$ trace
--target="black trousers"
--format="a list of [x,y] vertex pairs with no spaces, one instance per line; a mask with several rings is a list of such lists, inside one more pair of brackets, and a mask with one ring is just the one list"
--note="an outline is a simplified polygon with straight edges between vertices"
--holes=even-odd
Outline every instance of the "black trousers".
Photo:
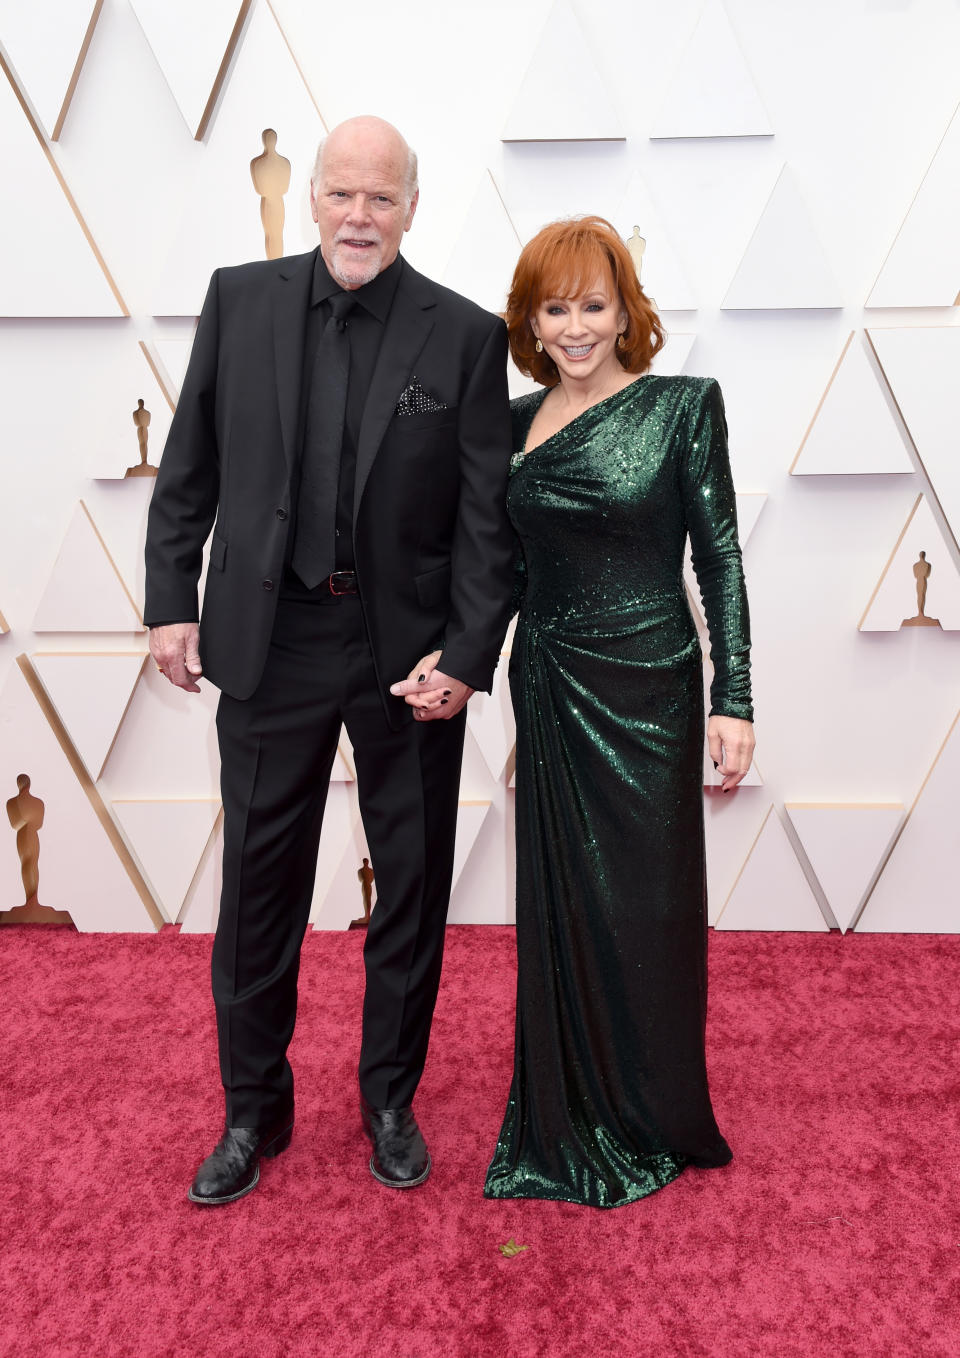
[[398,732],[390,729],[385,716],[357,596],[314,598],[281,597],[264,676],[252,698],[241,702],[222,694],[217,716],[224,815],[223,888],[211,963],[227,1125],[254,1126],[274,1121],[293,1107],[293,1075],[286,1054],[295,1024],[300,949],[308,921],[327,786],[342,721],[354,746],[360,808],[378,888],[364,949],[366,979],[359,1074],[360,1090],[374,1108],[404,1107],[412,1100],[424,1066],[439,981],[452,871],[465,712],[448,721],[406,722]]

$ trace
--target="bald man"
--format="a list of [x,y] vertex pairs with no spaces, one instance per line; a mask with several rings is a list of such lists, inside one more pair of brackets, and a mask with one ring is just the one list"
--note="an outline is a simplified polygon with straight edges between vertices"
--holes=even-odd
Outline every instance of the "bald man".
[[[218,270],[211,282],[151,504],[148,527],[146,616],[153,658],[171,684],[196,693],[201,673],[221,690],[217,719],[224,814],[223,889],[211,967],[227,1125],[187,1194],[201,1206],[231,1203],[257,1186],[261,1159],[275,1157],[291,1143],[295,1087],[286,1051],[294,1029],[300,947],[308,919],[328,780],[342,722],[355,749],[360,808],[379,891],[363,951],[366,977],[359,1070],[361,1122],[372,1144],[371,1173],[388,1187],[411,1188],[427,1179],[431,1161],[411,1106],[425,1061],[438,984],[451,879],[466,701],[475,689],[489,690],[508,616],[512,544],[503,505],[510,450],[503,321],[414,271],[398,251],[418,204],[417,159],[397,130],[378,118],[362,117],[343,122],[320,145],[311,182],[311,204],[321,243],[309,254]],[[422,676],[423,703],[390,694],[391,685]],[[196,601],[203,546],[213,528],[202,615]]]

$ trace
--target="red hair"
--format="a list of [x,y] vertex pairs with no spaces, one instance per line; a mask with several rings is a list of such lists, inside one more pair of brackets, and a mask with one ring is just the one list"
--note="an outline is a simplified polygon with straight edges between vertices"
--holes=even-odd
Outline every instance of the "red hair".
[[610,284],[628,318],[622,346],[618,345],[614,352],[625,371],[638,374],[646,371],[666,340],[659,317],[641,288],[631,256],[613,226],[601,217],[587,216],[550,223],[539,231],[523,249],[517,263],[505,312],[511,353],[518,370],[545,386],[554,386],[559,380],[558,369],[545,351],[538,353],[530,319],[546,297],[567,298],[579,296],[592,286],[598,277]]

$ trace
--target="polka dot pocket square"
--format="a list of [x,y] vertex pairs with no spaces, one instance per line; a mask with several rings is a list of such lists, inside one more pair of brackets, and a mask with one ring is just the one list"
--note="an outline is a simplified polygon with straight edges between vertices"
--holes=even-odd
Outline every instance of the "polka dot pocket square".
[[410,381],[401,395],[394,412],[396,416],[417,415],[440,411],[447,408],[445,403],[437,399],[424,389],[416,375],[412,375]]

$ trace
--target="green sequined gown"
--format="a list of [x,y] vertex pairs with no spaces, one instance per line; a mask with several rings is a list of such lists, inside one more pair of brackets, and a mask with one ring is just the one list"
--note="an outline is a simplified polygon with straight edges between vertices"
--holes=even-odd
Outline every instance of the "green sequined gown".
[[[752,720],[749,686],[749,631],[722,399],[715,380],[647,375],[582,414],[526,456],[515,454],[507,504],[522,550],[523,593],[509,674],[517,723],[517,940],[519,969],[514,1072],[505,1118],[484,1190],[488,1197],[538,1197],[611,1207],[642,1198],[675,1178],[686,1165],[720,1166],[732,1157],[711,1109],[705,1064],[706,916],[702,783],[704,716],[701,648],[685,597],[681,566],[688,532],[706,611],[714,670],[711,711]],[[513,401],[515,449],[523,450],[528,430],[545,392]]]

